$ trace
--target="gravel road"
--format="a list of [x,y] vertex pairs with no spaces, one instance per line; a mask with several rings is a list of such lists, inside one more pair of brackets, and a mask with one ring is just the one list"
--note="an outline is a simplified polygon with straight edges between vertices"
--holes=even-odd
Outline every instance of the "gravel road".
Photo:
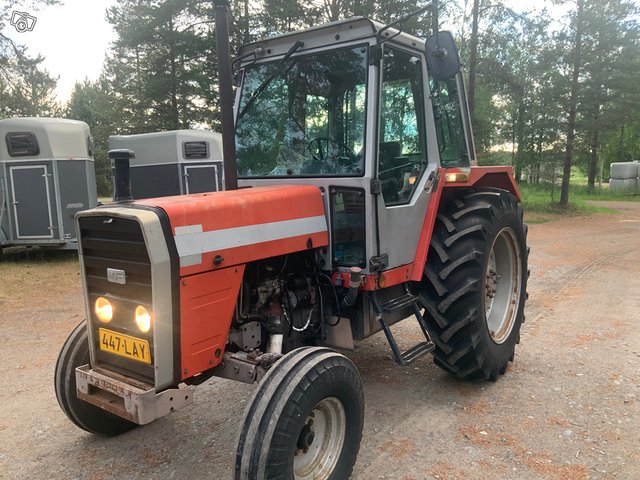
[[[525,322],[515,358],[506,375],[494,383],[467,383],[458,381],[434,366],[429,356],[404,369],[395,365],[381,333],[365,341],[360,351],[350,355],[363,375],[366,395],[366,413],[363,440],[353,476],[355,480],[389,479],[408,480],[437,479],[640,479],[640,285],[640,203],[608,203],[620,214],[554,219],[547,223],[530,225],[529,234],[531,276]],[[71,253],[6,254],[0,268],[0,405],[0,479],[108,479],[112,478],[195,479],[230,479],[237,432],[251,387],[216,379],[198,388],[194,406],[117,438],[105,439],[92,436],[74,427],[58,408],[53,388],[53,367],[59,349],[70,330],[82,319],[83,311],[78,266]],[[419,329],[408,320],[393,328],[405,348],[419,339]]]

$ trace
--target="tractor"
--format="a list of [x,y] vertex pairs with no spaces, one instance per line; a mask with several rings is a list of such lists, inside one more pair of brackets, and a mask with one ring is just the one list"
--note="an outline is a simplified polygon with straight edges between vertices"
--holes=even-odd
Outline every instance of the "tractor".
[[[117,435],[191,404],[196,386],[215,376],[257,385],[244,414],[235,456],[234,479],[341,480],[350,476],[361,442],[364,414],[362,377],[345,353],[379,331],[386,337],[393,360],[403,367],[430,353],[436,365],[462,379],[495,380],[513,359],[525,310],[528,250],[520,196],[511,167],[478,167],[458,52],[450,32],[439,31],[436,3],[386,25],[359,16],[246,44],[231,62],[227,33],[228,1],[216,1],[226,191],[139,200],[131,200],[128,162],[136,152],[121,150],[109,152],[115,166],[115,203],[80,212],[76,217],[86,316],[64,343],[55,368],[55,391],[62,410],[80,428],[97,435]],[[416,322],[425,339],[402,352],[390,327],[402,320]],[[408,18],[430,10],[432,35],[425,41],[403,30]]]

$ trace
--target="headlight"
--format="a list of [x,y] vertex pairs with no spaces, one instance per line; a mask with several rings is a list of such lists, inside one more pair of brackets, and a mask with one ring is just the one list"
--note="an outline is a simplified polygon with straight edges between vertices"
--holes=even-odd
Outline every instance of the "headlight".
[[113,307],[109,300],[104,297],[98,297],[95,302],[94,306],[94,310],[97,317],[101,322],[107,323],[111,321],[113,317]]
[[135,320],[136,324],[141,331],[141,332],[146,333],[150,330],[151,326],[151,316],[145,307],[138,305],[135,310]]

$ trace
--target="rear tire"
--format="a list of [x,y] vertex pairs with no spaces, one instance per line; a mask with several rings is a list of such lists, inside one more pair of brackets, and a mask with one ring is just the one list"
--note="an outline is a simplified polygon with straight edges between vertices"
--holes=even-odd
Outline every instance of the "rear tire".
[[427,311],[426,319],[435,345],[434,360],[439,367],[464,379],[496,379],[499,374],[504,374],[509,361],[513,361],[515,348],[523,321],[528,271],[527,267],[526,226],[523,222],[523,212],[515,197],[507,191],[496,189],[481,189],[471,191],[446,203],[440,213],[433,233],[419,299]]
[[349,478],[355,462],[362,434],[364,414],[364,397],[361,379],[353,363],[345,357],[329,349],[320,347],[303,347],[290,352],[271,368],[255,392],[246,410],[237,448],[235,470],[235,480],[343,480]]
[[89,347],[86,321],[82,321],[72,332],[65,342],[56,362],[54,383],[56,395],[59,405],[67,416],[76,426],[90,433],[106,436],[115,436],[130,430],[138,425],[112,414],[95,406],[78,399],[76,392],[76,379],[75,372],[76,368],[89,363]]

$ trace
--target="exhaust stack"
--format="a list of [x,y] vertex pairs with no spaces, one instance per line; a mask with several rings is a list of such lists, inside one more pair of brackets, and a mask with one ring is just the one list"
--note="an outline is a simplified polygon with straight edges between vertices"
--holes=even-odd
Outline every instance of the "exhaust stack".
[[216,45],[217,50],[219,81],[219,100],[222,129],[223,151],[223,164],[226,190],[234,190],[238,188],[237,179],[237,164],[235,138],[235,127],[233,115],[233,107],[234,99],[229,40],[228,17],[230,8],[228,0],[213,0],[215,15]]

